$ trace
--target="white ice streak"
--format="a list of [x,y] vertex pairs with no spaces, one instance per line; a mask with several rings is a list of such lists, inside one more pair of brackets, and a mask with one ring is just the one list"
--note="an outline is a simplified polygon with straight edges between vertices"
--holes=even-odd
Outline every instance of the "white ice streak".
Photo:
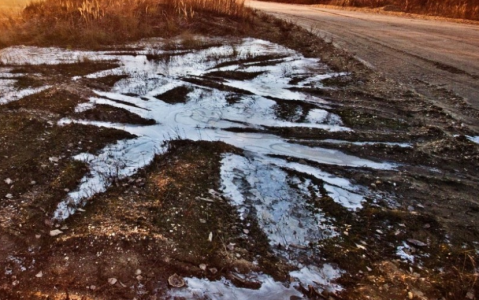
[[479,136],[467,136],[468,139],[473,142],[477,144],[479,144]]
[[398,255],[402,260],[407,261],[411,263],[414,263],[415,258],[414,255],[410,254],[411,253],[405,252],[411,247],[405,242],[404,241],[402,246],[398,246],[396,251],[396,255]]
[[356,142],[341,140],[329,139],[325,139],[325,140],[320,141],[324,143],[337,144],[348,144],[360,146],[375,145],[395,146],[403,148],[409,148],[413,147],[411,143],[405,143],[385,142],[376,142],[370,141],[366,142],[362,142],[354,141]]
[[262,229],[267,235],[271,245],[281,245],[287,248],[291,245],[298,245],[307,247],[312,242],[335,235],[334,227],[325,225],[320,221],[325,220],[323,212],[311,210],[312,204],[307,202],[311,195],[305,196],[302,191],[294,188],[288,183],[290,179],[286,172],[264,159],[252,157],[247,158],[242,156],[230,154],[224,157],[221,168],[222,188],[224,194],[239,208],[240,216],[244,219],[252,210],[256,213],[255,217],[258,221]]
[[[319,60],[317,59],[292,57],[288,59],[278,61],[278,62],[268,66],[263,66],[245,70],[240,67],[237,70],[246,71],[264,72],[251,80],[246,81],[240,80],[227,80],[225,84],[229,86],[245,90],[260,96],[278,98],[286,100],[293,100],[310,101],[323,102],[318,98],[298,91],[290,90],[293,88],[304,87],[300,84],[290,84],[291,80],[297,76],[303,76],[306,74],[311,78],[311,66],[319,66]],[[315,77],[318,83],[323,79],[330,77],[328,73],[328,76]]]
[[291,278],[295,280],[287,285],[276,281],[268,275],[262,274],[249,274],[248,277],[256,282],[261,283],[260,289],[250,289],[237,287],[230,281],[222,277],[219,281],[211,281],[207,279],[194,278],[185,278],[187,286],[181,289],[171,289],[167,295],[171,298],[200,299],[223,300],[231,299],[240,300],[260,299],[265,300],[288,300],[293,298],[300,299],[307,299],[296,288],[300,284],[305,288],[310,285],[320,291],[337,292],[343,289],[340,285],[334,283],[333,281],[339,278],[344,272],[328,264],[324,264],[321,268],[313,266],[304,267],[299,270],[290,272]]
[[257,290],[237,287],[230,281],[224,278],[217,281],[211,281],[207,279],[191,278],[185,278],[188,287],[181,289],[171,289],[168,295],[173,299],[179,298],[192,299],[231,300],[229,299],[240,300],[261,299],[265,300],[290,299],[294,296],[302,298],[302,294],[291,285],[288,287],[284,286],[282,283],[274,281],[274,279],[267,275],[256,275],[256,281],[261,283],[261,287]]
[[0,63],[6,65],[12,65],[16,66],[25,65],[47,65],[70,64],[95,60],[112,60],[116,57],[105,57],[107,52],[84,51],[76,50],[67,50],[59,48],[49,47],[51,48],[19,46],[12,47],[6,48],[0,50]]
[[19,100],[23,98],[40,92],[50,88],[52,86],[44,86],[36,88],[19,89],[15,87],[15,80],[9,80],[11,79],[6,80],[0,79],[0,105]]
[[158,145],[148,137],[143,136],[130,140],[123,140],[108,146],[102,150],[100,154],[96,155],[85,153],[79,154],[73,158],[86,163],[90,166],[90,174],[82,179],[78,188],[74,191],[69,193],[65,201],[60,202],[54,213],[54,218],[62,220],[67,218],[76,211],[76,208],[85,200],[98,193],[104,192],[114,179],[121,179],[135,174],[138,169],[150,163],[156,152],[162,152],[161,145]]
[[321,124],[327,122],[330,124],[342,125],[342,122],[339,116],[331,113],[323,109],[311,109],[306,117],[306,120],[310,123],[317,124]]
[[288,162],[278,159],[271,159],[272,163],[284,168],[291,169],[301,173],[310,175],[324,182],[324,187],[330,197],[337,203],[350,210],[354,210],[362,208],[362,203],[365,198],[361,195],[366,195],[370,192],[364,187],[354,185],[347,179],[338,177],[308,165]]
[[344,272],[340,269],[336,268],[329,264],[324,264],[322,268],[320,268],[313,266],[304,267],[297,271],[290,272],[290,276],[298,280],[302,285],[306,287],[309,285],[319,288],[321,290],[325,290],[329,292],[337,292],[343,289],[340,285],[333,283],[333,281],[341,277]]

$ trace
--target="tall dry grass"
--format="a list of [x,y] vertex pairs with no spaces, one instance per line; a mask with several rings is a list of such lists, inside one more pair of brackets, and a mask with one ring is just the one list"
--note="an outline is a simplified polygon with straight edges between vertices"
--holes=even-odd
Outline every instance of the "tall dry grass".
[[[328,0],[328,4],[347,6],[366,7],[375,8],[387,6],[391,6],[403,12],[414,13],[438,16],[464,19],[479,20],[479,0]],[[326,2],[321,0],[319,1]]]
[[108,44],[120,43],[146,37],[157,36],[171,36],[179,33],[200,17],[210,14],[224,16],[230,18],[243,18],[246,14],[243,0],[44,0],[29,3],[20,14],[12,14],[0,20],[0,47],[8,45],[21,44],[76,46],[84,46],[93,47]]
[[301,4],[325,4],[341,6],[377,8],[384,7],[388,7],[388,9],[411,13],[445,17],[475,20],[479,20],[479,0],[275,0],[273,1]]

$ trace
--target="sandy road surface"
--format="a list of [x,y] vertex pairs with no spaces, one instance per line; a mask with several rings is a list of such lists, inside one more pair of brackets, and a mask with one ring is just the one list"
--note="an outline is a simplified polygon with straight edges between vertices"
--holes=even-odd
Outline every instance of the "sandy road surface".
[[[446,89],[463,98],[475,109],[479,109],[479,25],[453,23],[441,21],[417,19],[354,11],[346,11],[334,9],[256,1],[248,1],[247,5],[287,20],[291,20],[307,29],[311,29],[324,39],[332,41],[335,45],[344,49],[370,67],[401,83],[405,84],[417,91],[433,99],[432,89]],[[454,104],[437,103],[437,105],[452,108]]]

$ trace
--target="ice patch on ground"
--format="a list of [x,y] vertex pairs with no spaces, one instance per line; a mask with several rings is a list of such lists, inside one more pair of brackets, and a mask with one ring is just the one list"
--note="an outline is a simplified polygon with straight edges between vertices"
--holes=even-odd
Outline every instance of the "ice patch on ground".
[[253,281],[261,284],[260,289],[250,289],[237,287],[230,281],[223,277],[219,280],[215,281],[211,281],[207,279],[193,278],[185,278],[186,287],[178,289],[173,289],[169,290],[168,295],[169,299],[177,299],[174,297],[182,297],[186,299],[200,299],[223,300],[229,299],[242,300],[258,299],[267,300],[277,300],[281,299],[288,300],[293,298],[300,299],[306,299],[301,292],[297,289],[301,283],[304,289],[310,285],[320,291],[337,292],[342,290],[342,287],[332,282],[342,275],[342,271],[326,263],[322,268],[314,267],[304,267],[296,271],[290,272],[290,276],[294,281],[287,284],[276,281],[268,275],[252,273],[247,276],[249,281]]
[[333,281],[341,277],[344,272],[340,269],[336,268],[329,264],[324,264],[322,268],[320,268],[313,266],[304,267],[297,271],[290,272],[290,276],[294,278],[300,282],[304,287],[312,286],[320,290],[325,290],[329,292],[337,292],[343,289],[340,285],[334,283]]
[[[324,214],[319,209],[315,209],[310,199],[318,195],[303,195],[308,189],[299,189],[290,185],[291,179],[285,171],[270,162],[265,158],[246,157],[230,154],[224,157],[221,168],[222,188],[223,192],[239,209],[241,218],[245,219],[249,213],[254,213],[262,229],[267,235],[271,245],[281,245],[287,248],[291,245],[308,247],[312,243],[318,240],[335,235],[334,227],[325,225],[320,221],[325,220]],[[310,187],[315,185],[309,181]]]
[[479,136],[467,136],[468,139],[473,142],[477,144],[479,144]]
[[232,299],[239,300],[262,299],[266,300],[289,299],[293,296],[302,298],[302,294],[291,286],[286,288],[282,283],[275,281],[270,276],[264,275],[257,275],[255,279],[257,282],[261,282],[261,286],[258,290],[237,287],[230,281],[224,278],[217,281],[211,281],[207,279],[191,278],[185,278],[187,286],[186,288],[170,290],[168,296],[172,299],[177,299],[174,297],[182,297],[186,299],[200,299],[223,300]]
[[320,141],[324,143],[337,144],[348,144],[360,146],[371,145],[380,145],[393,146],[397,146],[403,148],[411,148],[413,144],[408,143],[404,143],[384,142],[374,142],[370,141],[366,142],[355,142],[340,140],[329,139],[325,139],[325,140]]
[[27,96],[35,94],[50,88],[52,86],[46,86],[35,88],[20,89],[15,87],[15,79],[0,79],[0,105],[4,104],[21,99]]
[[403,245],[397,247],[396,255],[400,257],[403,261],[408,261],[406,262],[414,263],[415,258],[414,255],[410,254],[408,250],[410,249],[410,246],[405,242],[403,242]]
[[338,115],[332,114],[327,111],[323,109],[311,109],[306,117],[306,120],[310,123],[316,124],[320,124],[326,122],[330,123],[328,124],[342,125],[342,121]]
[[[72,64],[84,61],[114,61],[120,66],[83,76],[73,77],[74,82],[86,78],[92,79],[115,75],[126,75],[124,79],[117,81],[109,92],[93,91],[88,103],[79,104],[74,111],[79,112],[93,109],[100,104],[124,109],[143,118],[156,121],[155,125],[137,125],[66,118],[59,121],[57,125],[80,124],[119,129],[136,136],[107,146],[96,155],[85,153],[73,157],[88,164],[90,171],[81,181],[78,187],[59,203],[53,215],[56,220],[65,220],[91,197],[106,190],[115,179],[129,177],[152,162],[155,155],[168,151],[168,142],[178,139],[197,141],[221,141],[242,150],[245,155],[224,154],[221,168],[222,191],[238,209],[243,218],[252,213],[268,237],[271,245],[282,245],[275,253],[287,258],[289,262],[298,268],[289,275],[297,280],[289,286],[276,282],[266,274],[256,274],[257,280],[263,284],[259,290],[237,288],[227,280],[211,282],[205,279],[186,278],[189,288],[170,292],[209,297],[213,299],[275,299],[301,295],[294,287],[300,284],[336,291],[342,288],[331,282],[341,276],[342,271],[326,264],[321,268],[299,262],[298,253],[308,253],[310,246],[320,239],[338,235],[331,221],[314,203],[327,196],[351,211],[360,209],[370,191],[347,180],[320,170],[320,165],[334,165],[354,168],[395,169],[395,164],[364,159],[335,150],[301,145],[271,133],[271,129],[298,127],[334,132],[351,130],[343,125],[340,117],[334,113],[324,100],[303,91],[305,87],[322,87],[321,80],[346,74],[330,72],[318,59],[306,58],[294,51],[266,41],[251,39],[243,39],[220,45],[214,43],[201,49],[164,50],[162,40],[138,43],[143,49],[125,51],[71,51],[57,48],[13,47],[0,50],[0,63],[8,65],[45,64]],[[16,78],[6,76],[0,82],[0,104],[15,100],[49,87],[43,87],[37,90],[14,88]],[[278,103],[291,100],[308,102],[308,105],[296,110],[290,122],[277,117],[275,107]],[[212,82],[211,72],[259,72],[242,80],[220,79]],[[189,91],[184,98],[166,102],[164,94],[182,86]],[[3,68],[0,72],[8,72],[8,68]],[[304,114],[304,122],[298,122]]]
[[[36,53],[33,63],[75,63],[82,57],[90,57],[95,60],[114,60],[119,63],[120,67],[87,75],[88,78],[98,78],[119,73],[128,77],[116,82],[111,92],[92,91],[97,94],[76,108],[77,112],[93,109],[97,103],[125,109],[146,119],[154,119],[158,124],[148,126],[68,119],[59,120],[59,125],[74,123],[112,128],[126,131],[139,137],[126,142],[122,141],[108,147],[95,157],[78,156],[77,160],[87,158],[91,171],[82,181],[78,190],[71,192],[55,213],[56,219],[65,219],[73,212],[75,207],[96,193],[106,190],[114,176],[122,177],[129,176],[150,162],[155,153],[162,153],[165,143],[174,139],[221,141],[262,156],[271,155],[289,156],[325,164],[382,169],[395,168],[394,164],[370,161],[329,149],[299,145],[267,133],[234,132],[224,129],[237,128],[267,130],[276,127],[304,127],[335,131],[350,131],[341,125],[340,117],[324,108],[325,100],[296,91],[291,91],[291,78],[302,75],[303,82],[312,76],[318,80],[320,74],[331,75],[324,66],[315,59],[305,58],[293,51],[266,41],[251,39],[238,41],[234,48],[228,45],[207,47],[196,51],[168,51],[159,49],[155,53],[159,55],[171,55],[170,60],[154,59],[147,55],[152,49],[139,50],[136,56],[105,51],[101,52],[87,52],[37,48],[8,48],[1,51],[0,56],[9,63],[21,63],[22,58]],[[261,69],[262,75],[241,81],[242,91],[227,91],[191,83],[188,79],[193,78],[200,81],[211,72],[220,69],[214,66],[228,63],[228,71],[244,71],[250,68]],[[318,109],[311,109],[304,123],[282,121],[275,116],[276,97],[282,100],[301,100],[318,105]],[[359,207],[357,197],[349,191],[339,191],[332,185],[325,186],[334,199],[354,208]],[[190,92],[175,105],[161,100],[163,94],[181,86],[186,87]],[[282,59],[272,59],[266,66],[255,66],[258,61],[246,65],[234,62],[259,56],[271,55]],[[232,97],[236,98],[236,102],[227,101]],[[15,53],[20,55],[12,62]],[[127,164],[119,163],[126,158]],[[226,85],[234,86],[229,80]],[[275,96],[266,99],[264,95]],[[352,201],[348,205],[346,198]],[[274,89],[269,83],[274,82]]]

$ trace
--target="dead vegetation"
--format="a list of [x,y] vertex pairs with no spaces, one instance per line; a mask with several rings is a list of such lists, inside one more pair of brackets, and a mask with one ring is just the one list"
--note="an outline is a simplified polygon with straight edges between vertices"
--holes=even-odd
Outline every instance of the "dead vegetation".
[[381,8],[386,11],[393,11],[428,15],[452,18],[475,20],[479,20],[479,3],[475,0],[444,0],[442,1],[426,0],[347,0],[278,0],[278,2],[282,2],[300,4],[320,4],[333,5],[347,7],[356,7]]
[[98,0],[45,0],[31,2],[19,13],[3,13],[4,17],[0,19],[0,48],[10,45],[24,44],[47,45],[59,45],[67,47],[97,47],[101,45],[115,44],[147,37],[158,36],[167,37],[176,35],[194,28],[194,23],[207,15],[213,14],[238,20],[246,17],[247,13],[242,0]]

